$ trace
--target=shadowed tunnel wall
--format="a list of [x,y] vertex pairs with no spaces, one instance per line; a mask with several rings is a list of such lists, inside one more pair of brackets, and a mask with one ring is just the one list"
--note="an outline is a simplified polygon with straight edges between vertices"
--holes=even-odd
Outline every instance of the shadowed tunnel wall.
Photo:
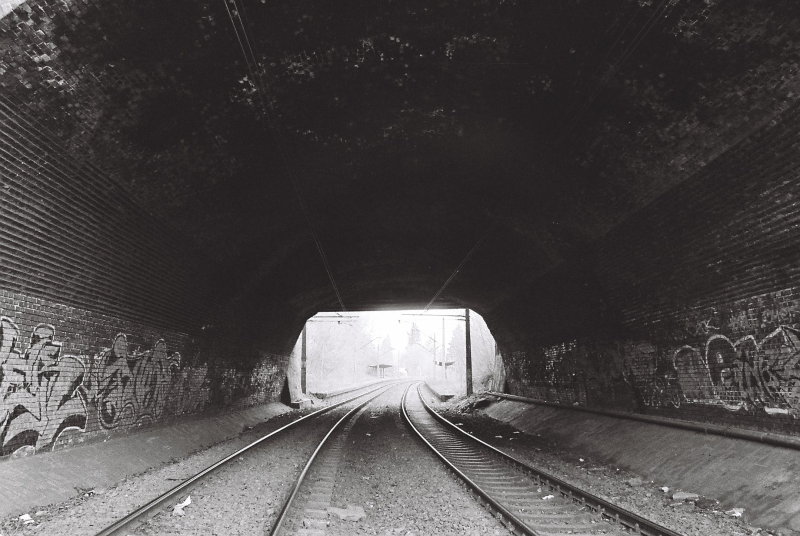
[[0,102],[0,357],[0,455],[24,455],[66,443],[124,430],[213,407],[254,404],[275,398],[282,384],[286,356],[260,352],[251,340],[230,347],[222,354],[209,351],[202,336],[203,258],[184,244],[175,232],[140,209],[127,192],[96,169],[67,151],[35,121],[3,98]]
[[[582,40],[594,17],[574,28],[551,26],[577,39],[549,49],[536,40],[522,42],[527,64],[546,66],[532,78],[468,77],[473,61],[457,63],[445,53],[450,43],[419,57],[418,74],[450,72],[457,77],[419,86],[417,107],[405,105],[406,96],[363,101],[364,89],[384,79],[382,55],[369,55],[375,78],[366,77],[350,108],[335,109],[354,126],[369,125],[362,141],[382,142],[351,154],[370,163],[351,174],[349,151],[361,145],[360,133],[331,129],[335,143],[301,176],[335,275],[350,307],[424,306],[490,225],[496,229],[441,296],[441,305],[472,308],[486,318],[508,362],[511,391],[544,399],[798,432],[798,156],[795,107],[742,142],[732,140],[798,100],[794,2],[732,2],[715,11],[703,40],[665,30],[646,53],[665,53],[647,69],[631,68],[611,93],[622,100],[575,129],[587,132],[587,147],[551,152],[546,140],[563,137],[563,114],[576,105],[565,88],[594,86],[594,80],[557,75],[563,65],[597,67],[607,60],[589,54],[578,65],[562,60],[576,50],[606,51]],[[248,100],[237,48],[220,2],[118,2],[37,0],[0,21],[4,49],[0,67],[0,454],[22,454],[215,407],[257,403],[277,397],[289,351],[307,317],[338,306],[291,190]],[[285,47],[275,46],[287,75],[277,94],[285,117],[321,117],[308,132],[312,138],[340,122],[321,113],[294,114],[311,104],[326,112],[339,97],[323,76],[329,65],[305,65],[320,76],[295,77],[294,29],[270,11],[279,4],[256,3],[266,21],[287,30]],[[549,3],[542,17],[496,19],[521,36],[549,36],[526,25],[550,23],[549,11],[587,17],[589,3]],[[472,95],[449,116],[451,89],[429,104],[429,96],[452,86]],[[422,133],[394,119],[407,109],[423,112]],[[709,11],[708,2],[693,2],[678,21],[704,26],[694,8]],[[394,50],[393,17],[373,41]],[[339,56],[341,89],[353,82],[346,50]],[[519,129],[493,125],[520,116]],[[652,6],[627,2],[645,18]],[[165,215],[183,234],[151,217]],[[606,22],[629,20],[624,9]],[[408,144],[387,132],[407,132]],[[302,89],[315,78],[320,89]],[[186,245],[203,244],[202,255]]]
[[800,432],[800,289],[798,282],[800,259],[800,194],[797,175],[800,147],[796,126],[800,114],[796,106],[749,138],[738,143],[683,184],[664,195],[609,234],[581,260],[585,266],[577,276],[573,265],[551,275],[553,282],[526,297],[536,302],[538,291],[544,298],[542,305],[559,310],[554,321],[539,315],[540,322],[527,323],[530,338],[540,341],[507,345],[510,391],[540,399],[599,408],[613,408],[668,415],[681,418],[796,433]]

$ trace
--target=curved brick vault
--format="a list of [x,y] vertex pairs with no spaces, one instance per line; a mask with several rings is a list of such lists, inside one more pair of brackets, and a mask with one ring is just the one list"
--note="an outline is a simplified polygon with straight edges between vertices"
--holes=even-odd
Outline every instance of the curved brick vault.
[[[736,405],[759,417],[766,406],[784,415],[797,412],[796,351],[798,264],[797,103],[800,86],[800,9],[793,0],[556,1],[389,2],[239,1],[229,16],[224,1],[172,0],[30,0],[0,20],[0,74],[6,226],[3,232],[4,286],[10,292],[109,316],[102,340],[115,337],[114,319],[141,323],[142,352],[168,329],[190,338],[196,361],[250,367],[269,352],[285,355],[309,315],[340,308],[311,235],[314,227],[348,310],[425,305],[475,245],[480,244],[435,305],[471,307],[486,318],[506,356],[512,390],[592,404],[673,409],[658,381],[682,386],[682,407],[708,398],[715,409]],[[711,336],[724,337],[725,352],[708,350]],[[35,332],[34,323],[15,318],[22,331]],[[752,337],[751,354],[742,353],[744,337]],[[228,384],[220,374],[210,391]],[[55,323],[43,312],[37,322]]]

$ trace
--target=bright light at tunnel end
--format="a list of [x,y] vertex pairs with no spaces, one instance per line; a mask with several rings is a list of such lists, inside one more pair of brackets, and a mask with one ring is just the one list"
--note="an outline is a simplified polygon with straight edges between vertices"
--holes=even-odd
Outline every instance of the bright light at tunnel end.
[[[390,310],[347,312],[320,312],[308,319],[295,345],[289,370],[298,396],[328,392],[373,380],[384,378],[419,378],[437,386],[448,394],[461,395],[466,393],[467,377],[467,364],[466,309]],[[470,352],[474,390],[495,390],[502,387],[503,371],[502,359],[498,354],[494,338],[482,317],[470,309],[469,315],[470,337]],[[304,373],[306,390],[302,390]]]

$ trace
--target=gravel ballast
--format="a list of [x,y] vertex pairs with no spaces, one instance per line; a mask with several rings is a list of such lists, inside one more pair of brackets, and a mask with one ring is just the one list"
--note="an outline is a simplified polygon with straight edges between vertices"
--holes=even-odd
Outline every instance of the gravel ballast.
[[680,491],[667,488],[661,483],[648,481],[641,476],[610,465],[599,463],[582,453],[570,450],[537,434],[526,434],[508,424],[493,419],[474,410],[476,401],[479,407],[486,402],[480,394],[471,397],[455,399],[447,403],[441,403],[429,396],[425,399],[452,422],[468,432],[520,460],[596,495],[687,536],[744,536],[752,534],[771,534],[761,529],[750,526],[739,517],[735,517],[718,506],[718,502],[712,497],[697,497],[681,498]]
[[[404,386],[395,386],[368,405],[348,429],[337,460],[325,531],[330,536],[359,534],[416,536],[423,535],[504,535],[510,532],[491,515],[407,428],[398,410]],[[173,503],[129,534],[147,535],[174,534],[237,535],[265,533],[271,525],[292,483],[327,428],[322,423],[331,423],[347,410],[343,407],[317,423],[285,432],[254,452],[241,457],[177,499],[176,504],[191,495],[191,503],[173,514]],[[688,536],[728,535],[741,536],[759,533],[756,529],[721,511],[712,498],[674,496],[679,490],[662,491],[659,484],[563,449],[542,437],[525,433],[469,409],[477,397],[447,405],[437,404],[453,422],[460,423],[462,428],[532,465]],[[108,489],[83,490],[74,500],[31,510],[32,523],[26,524],[15,516],[0,520],[1,535],[90,535],[193,474],[300,415],[296,412],[275,418],[233,439],[125,480]]]
[[[289,430],[219,471],[181,496],[176,504],[190,495],[193,503],[184,508],[185,516],[172,516],[172,503],[148,524],[137,529],[139,534],[196,534],[186,526],[189,520],[201,517],[211,518],[206,534],[238,534],[253,534],[247,530],[267,522],[273,504],[281,500],[281,495],[314,447],[307,439],[315,437],[323,427],[311,425],[294,431]],[[93,535],[139,506],[149,501],[205,468],[307,412],[296,411],[281,415],[241,433],[237,438],[229,440],[137,475],[131,475],[112,487],[81,490],[69,501],[32,508],[29,514],[33,522],[26,524],[15,515],[0,520],[0,533],[4,536],[31,535]],[[259,510],[258,517],[238,508],[251,497],[255,497],[258,490],[258,504],[248,503]],[[224,491],[218,494],[210,492],[209,486],[223,485]],[[241,474],[260,478],[243,480]],[[343,414],[344,410],[334,409],[333,413]]]
[[393,389],[393,396],[383,396],[370,407],[354,425],[348,439],[350,447],[341,461],[333,496],[332,506],[340,508],[363,507],[367,517],[357,522],[341,520],[336,516],[330,516],[327,534],[331,536],[347,536],[355,534],[416,536],[421,535],[506,535],[510,532],[473,498],[454,476],[450,474],[424,444],[411,435],[399,414],[399,405],[402,388]]

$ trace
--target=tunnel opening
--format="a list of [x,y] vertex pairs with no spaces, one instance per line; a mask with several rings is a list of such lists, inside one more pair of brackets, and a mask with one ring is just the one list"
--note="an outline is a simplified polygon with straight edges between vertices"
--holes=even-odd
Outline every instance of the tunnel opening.
[[445,395],[458,396],[475,392],[501,390],[505,383],[505,367],[494,336],[481,315],[469,309],[447,309],[421,310],[406,309],[402,310],[369,310],[353,312],[319,312],[307,320],[297,338],[287,368],[287,379],[291,399],[295,401],[378,380],[417,378],[425,381]]

